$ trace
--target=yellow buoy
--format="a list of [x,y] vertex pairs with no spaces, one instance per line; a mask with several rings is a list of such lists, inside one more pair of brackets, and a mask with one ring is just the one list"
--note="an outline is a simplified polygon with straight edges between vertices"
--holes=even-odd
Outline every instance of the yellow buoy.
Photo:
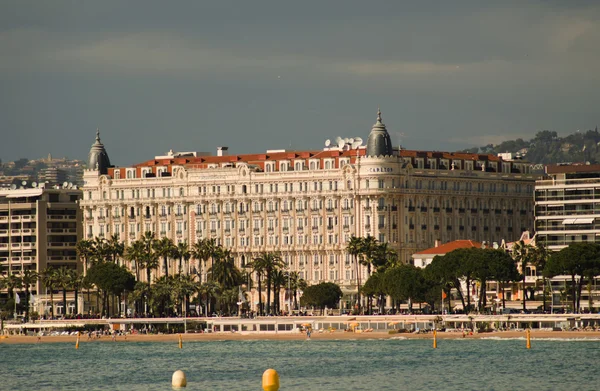
[[263,373],[262,382],[262,387],[264,391],[279,391],[279,376],[276,370],[272,369],[268,369]]
[[182,337],[180,333],[179,336],[179,348],[182,349]]
[[78,349],[79,349],[80,337],[80,332],[78,332],[77,335],[76,344],[75,348]]
[[526,332],[526,347],[527,349],[531,349],[531,344],[530,337],[531,333],[530,329],[527,329]]
[[186,376],[184,372],[180,370],[178,370],[173,373],[172,378],[172,386],[178,388],[187,386],[187,381]]
[[433,333],[433,348],[436,349],[437,347],[437,330],[434,330]]

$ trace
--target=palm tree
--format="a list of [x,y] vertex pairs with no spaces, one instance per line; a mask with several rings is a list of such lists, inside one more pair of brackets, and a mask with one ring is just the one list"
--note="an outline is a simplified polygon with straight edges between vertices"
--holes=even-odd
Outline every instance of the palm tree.
[[146,252],[146,248],[144,244],[141,240],[136,240],[129,246],[125,249],[124,254],[125,259],[130,262],[130,268],[133,264],[134,273],[136,277],[136,281],[140,281],[140,269],[143,267],[142,263]]
[[347,246],[347,250],[348,254],[354,256],[355,265],[356,269],[357,283],[357,297],[356,304],[360,313],[360,288],[361,284],[360,271],[360,264],[357,258],[362,254],[363,244],[363,238],[351,236]]
[[67,316],[67,302],[66,295],[67,289],[70,289],[72,285],[72,270],[65,266],[62,266],[56,270],[56,286],[62,290],[63,304],[63,316]]
[[168,259],[173,257],[176,249],[175,245],[172,239],[167,237],[163,237],[157,241],[155,241],[153,246],[154,250],[158,257],[163,257],[163,269],[166,276],[170,275],[169,274],[169,266]]
[[42,273],[42,280],[46,288],[50,291],[51,309],[51,317],[54,317],[55,313],[54,308],[54,303],[53,296],[54,290],[56,290],[58,285],[56,269],[49,266]]
[[76,244],[76,252],[80,260],[82,259],[84,263],[84,273],[86,273],[88,269],[89,260],[91,259],[95,251],[94,247],[94,243],[90,240],[82,239]]
[[30,302],[29,304],[30,296],[30,286],[36,284],[40,278],[38,273],[35,270],[27,269],[22,272],[21,281],[25,289],[25,321],[29,321],[29,312]]
[[266,310],[267,314],[272,314],[270,302],[271,296],[271,286],[273,273],[277,270],[284,266],[284,264],[279,254],[271,252],[264,252],[258,259],[262,266],[266,276],[267,290],[267,297]]
[[[187,264],[189,260],[191,257],[191,253],[188,246],[187,242],[184,241],[177,244],[174,254],[179,260],[179,268],[178,273],[181,274],[183,269],[182,263],[185,262],[187,266]],[[187,273],[185,274],[189,274],[189,267],[186,266]]]
[[[533,263],[536,268],[536,275],[545,268],[549,257],[549,253],[543,244],[539,242],[534,249],[533,254]],[[546,312],[546,279],[545,274],[542,273],[542,283],[543,311]]]
[[214,281],[220,284],[223,289],[230,289],[238,285],[241,280],[241,273],[235,264],[234,260],[229,250],[225,250],[222,254],[217,255],[215,261],[214,266],[209,270]]
[[119,264],[119,259],[123,256],[125,248],[124,243],[120,241],[117,234],[113,234],[106,243],[107,245],[107,254],[113,263]]
[[[212,258],[215,252],[215,243],[216,243],[214,239],[202,239],[193,244],[191,252],[192,256],[199,261],[199,268],[198,275],[202,276],[202,263],[204,263],[204,267],[206,270],[206,264],[208,260]],[[202,284],[202,277],[200,280]]]
[[152,283],[151,276],[151,271],[156,268],[157,268],[159,264],[158,259],[159,257],[155,250],[155,246],[154,244],[156,241],[152,232],[146,231],[140,240],[142,244],[140,246],[142,251],[141,252],[139,262],[140,260],[140,265],[146,269],[147,281],[150,285]]
[[273,271],[272,276],[272,280],[274,295],[274,306],[275,306],[274,310],[275,314],[279,314],[281,310],[280,309],[280,293],[282,287],[286,285],[287,281],[287,273],[284,273],[282,270],[278,269]]
[[289,278],[289,286],[292,292],[294,299],[294,309],[297,310],[298,308],[298,301],[297,294],[298,290],[303,290],[306,286],[306,281],[300,277],[299,272],[296,271],[289,273],[288,280]]
[[[0,285],[2,285],[8,290],[8,294],[9,298],[14,298],[15,304],[15,310],[16,308],[16,299],[13,295],[13,291],[20,289],[22,286],[22,281],[20,277],[16,275],[12,274],[9,274],[9,275],[3,278],[2,279]],[[17,294],[19,293],[14,293]]]
[[200,285],[199,291],[205,298],[205,314],[207,317],[211,313],[212,307],[212,302],[211,298],[218,297],[221,292],[221,288],[219,284],[213,281],[208,281]]
[[72,269],[71,272],[71,277],[72,287],[74,291],[74,299],[75,313],[77,314],[79,313],[78,309],[78,294],[85,284],[84,283],[84,276],[81,274],[77,272],[77,270]]
[[264,315],[263,309],[262,296],[262,276],[265,270],[264,265],[261,258],[257,258],[247,264],[246,267],[256,274],[257,278],[259,303],[258,312],[259,315]]
[[532,258],[533,250],[533,246],[526,244],[521,240],[520,240],[514,244],[512,252],[513,259],[517,262],[521,270],[522,276],[523,305],[523,311],[526,311],[526,269]]

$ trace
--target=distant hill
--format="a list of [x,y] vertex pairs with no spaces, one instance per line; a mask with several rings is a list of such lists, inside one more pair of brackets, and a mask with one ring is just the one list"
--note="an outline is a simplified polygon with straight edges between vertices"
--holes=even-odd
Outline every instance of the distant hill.
[[545,164],[571,162],[582,162],[587,161],[593,164],[600,162],[600,134],[596,126],[595,130],[589,130],[585,132],[577,132],[564,137],[559,137],[555,131],[550,131],[546,130],[538,132],[534,138],[529,140],[518,139],[505,141],[497,145],[489,144],[485,146],[465,149],[460,152],[495,154],[508,152],[522,155],[524,159],[533,163],[540,163]]

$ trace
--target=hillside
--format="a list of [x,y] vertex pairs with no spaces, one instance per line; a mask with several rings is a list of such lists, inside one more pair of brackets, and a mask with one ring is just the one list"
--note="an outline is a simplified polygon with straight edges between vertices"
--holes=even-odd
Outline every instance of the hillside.
[[600,134],[596,126],[595,130],[589,130],[585,132],[577,132],[564,137],[559,137],[555,131],[550,131],[546,130],[538,132],[534,138],[529,140],[518,139],[505,141],[499,144],[495,145],[490,144],[485,146],[466,149],[462,152],[495,154],[508,152],[521,154],[523,158],[533,163],[540,163],[545,164],[571,162],[582,162],[587,161],[593,164],[600,162]]

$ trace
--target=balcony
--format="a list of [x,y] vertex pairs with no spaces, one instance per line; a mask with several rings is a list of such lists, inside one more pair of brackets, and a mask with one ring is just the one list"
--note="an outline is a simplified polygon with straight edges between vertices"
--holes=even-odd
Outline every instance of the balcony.
[[513,214],[513,210],[512,209],[508,209],[507,212],[508,215],[512,215]]
[[472,226],[471,229],[472,231],[476,231],[477,229],[477,227],[476,226]]
[[328,213],[332,213],[336,210],[333,208],[326,208],[326,212]]
[[452,231],[452,226],[451,225],[447,225],[446,229],[448,230],[446,231]]
[[427,212],[428,208],[426,207],[420,207],[420,211],[423,212]]
[[385,224],[379,224],[378,227],[380,229],[384,229],[385,228]]
[[366,224],[365,227],[366,230],[370,230],[371,228],[370,224]]
[[472,214],[477,214],[478,212],[479,211],[475,208],[471,208],[470,211]]
[[434,207],[433,210],[434,213],[438,213],[440,212],[440,208],[438,207]]
[[260,232],[260,228],[254,228],[253,231],[254,234],[259,234]]
[[427,230],[427,225],[421,225],[421,229],[423,230]]
[[397,211],[398,209],[399,208],[395,205],[394,205],[392,206],[391,207],[391,211]]
[[395,224],[392,224],[392,229],[397,229],[397,224],[393,223]]
[[495,209],[494,212],[496,215],[499,215],[503,212],[499,209]]
[[464,231],[464,226],[462,225],[459,226],[459,231]]
[[436,231],[440,229],[440,226],[438,225],[434,225],[434,230],[436,230]]
[[527,213],[527,211],[525,210],[520,210],[520,214],[521,216],[525,216]]
[[245,228],[239,228],[238,231],[240,234],[244,234],[245,232]]
[[459,213],[465,213],[465,209],[464,208],[460,208],[458,209]]
[[328,225],[327,228],[327,230],[331,230],[330,231],[334,229],[334,226],[332,225]]
[[387,209],[387,207],[383,206],[378,206],[377,209],[379,211],[386,211]]
[[312,226],[312,230],[314,231],[318,231],[319,229],[319,227],[317,226]]
[[446,213],[452,213],[453,209],[451,208],[445,208]]
[[4,248],[8,248],[8,243],[0,243],[0,249]]
[[409,229],[414,229],[415,228],[414,224],[409,224]]
[[483,209],[483,213],[485,214],[489,214],[490,210],[488,209]]
[[413,212],[415,211],[415,207],[411,206],[409,206],[408,209],[409,212]]
[[364,209],[366,211],[370,211],[371,209],[371,207],[369,206],[365,206]]

